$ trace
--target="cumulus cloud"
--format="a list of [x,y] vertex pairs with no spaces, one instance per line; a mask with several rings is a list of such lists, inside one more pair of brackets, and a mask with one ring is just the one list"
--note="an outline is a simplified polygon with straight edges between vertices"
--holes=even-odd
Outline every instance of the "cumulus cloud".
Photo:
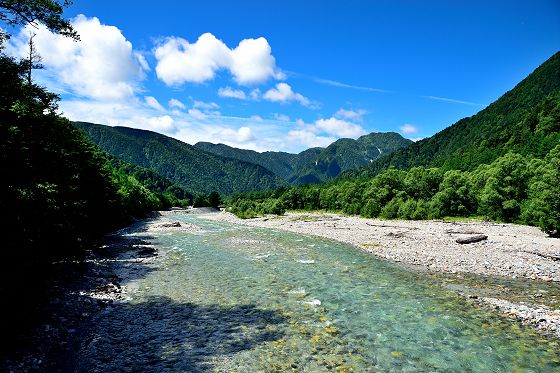
[[358,124],[332,117],[327,119],[319,119],[311,123],[306,123],[300,119],[296,120],[297,128],[288,132],[288,141],[301,144],[308,147],[327,146],[338,138],[345,137],[355,138],[361,135],[365,134],[365,130]]
[[263,82],[271,78],[284,80],[285,76],[276,66],[275,59],[271,53],[271,48],[266,39],[262,37],[255,39],[243,39],[236,48],[231,49],[223,42],[210,33],[205,33],[200,36],[196,42],[190,43],[185,39],[177,37],[170,37],[165,39],[155,48],[154,53],[157,61],[156,70],[157,75],[166,85],[177,86],[188,82],[195,83],[201,83],[214,79],[218,70],[228,70],[238,84],[249,85]]
[[296,129],[288,132],[287,138],[289,142],[298,143],[303,145],[306,147],[325,147],[336,140],[336,138],[318,135],[315,132],[303,129]]
[[164,107],[159,103],[155,97],[151,96],[148,96],[144,97],[146,104],[150,107],[156,110],[164,112],[165,111],[166,111]]
[[353,138],[365,134],[364,129],[360,125],[356,124],[346,121],[335,118],[330,118],[328,119],[320,119],[315,122],[315,126],[319,129],[331,135],[339,137],[348,137]]
[[140,125],[145,124],[149,127],[157,131],[166,132],[172,132],[175,128],[174,124],[175,122],[173,118],[168,115],[163,115],[165,116],[160,116],[144,118],[136,119]]
[[293,101],[297,102],[304,106],[310,107],[312,104],[310,100],[304,96],[299,93],[293,91],[290,85],[284,82],[276,84],[276,87],[271,89],[267,91],[262,95],[263,99],[273,102],[287,103]]
[[7,50],[12,54],[22,58],[27,52],[27,42],[31,32],[36,34],[34,40],[37,51],[42,56],[42,63],[45,67],[44,73],[45,84],[51,89],[59,91],[68,91],[80,96],[101,100],[110,100],[121,99],[132,96],[149,67],[145,58],[138,52],[133,50],[132,45],[117,27],[102,24],[97,17],[89,18],[83,15],[79,15],[70,21],[80,36],[80,42],[75,42],[68,38],[52,33],[45,27],[41,25],[36,29],[29,26],[24,27],[18,35],[10,40]]
[[254,139],[254,136],[252,132],[251,128],[243,126],[236,130],[230,129],[225,129],[222,131],[222,135],[235,142],[240,143],[246,142]]
[[418,132],[418,129],[414,126],[411,124],[405,124],[400,127],[400,131],[405,134],[414,134]]
[[357,121],[362,121],[362,116],[367,113],[366,112],[365,110],[348,110],[340,108],[334,115],[337,118],[352,120]]
[[183,111],[186,107],[184,103],[176,99],[173,98],[168,101],[168,106],[171,108],[179,109],[183,109]]
[[230,98],[234,98],[242,100],[246,100],[248,98],[247,97],[244,91],[237,89],[232,89],[231,87],[227,86],[228,87],[219,88],[218,93],[219,97]]

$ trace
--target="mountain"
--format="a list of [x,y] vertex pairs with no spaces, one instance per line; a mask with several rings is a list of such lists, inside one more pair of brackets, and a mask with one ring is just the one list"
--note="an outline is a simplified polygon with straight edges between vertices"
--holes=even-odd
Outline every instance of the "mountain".
[[344,171],[364,166],[382,154],[387,154],[407,146],[413,142],[395,133],[370,133],[355,140],[346,138],[337,140],[325,148],[310,148],[298,154],[268,151],[260,153],[255,151],[235,148],[222,144],[214,144],[206,142],[200,142],[194,145],[200,149],[221,156],[257,164],[264,167],[293,184],[300,184],[317,183],[332,179]]
[[251,150],[235,148],[224,144],[215,144],[207,142],[199,142],[193,146],[201,150],[224,157],[234,159],[259,165],[269,170],[283,179],[288,179],[293,171],[294,163],[298,155],[284,152],[273,152],[269,151],[261,153]]
[[[345,176],[372,176],[391,166],[402,168],[425,165],[437,166],[447,169],[471,170],[482,164],[488,164],[508,152],[513,150],[521,154],[533,154],[538,151],[538,156],[544,156],[555,144],[548,135],[558,133],[558,125],[552,126],[539,125],[545,118],[539,117],[540,105],[545,105],[545,101],[550,101],[548,105],[553,105],[560,89],[560,52],[557,52],[517,85],[489,106],[473,116],[462,119],[431,137],[417,142],[410,146],[380,158],[363,169],[349,172]],[[548,146],[542,143],[548,141]],[[540,128],[545,130],[534,131]]]
[[557,53],[511,90],[474,116],[463,119],[428,139],[381,157],[362,169],[349,171],[329,183],[292,187],[271,192],[242,196],[232,201],[231,211],[241,217],[283,213],[286,209],[327,210],[387,219],[439,219],[447,217],[480,217],[494,221],[533,225],[552,236],[560,236],[560,53]]
[[113,156],[126,162],[149,169],[196,194],[205,193],[216,191],[223,195],[228,195],[236,192],[240,192],[271,189],[283,185],[282,180],[269,170],[256,164],[219,156],[199,149],[175,139],[154,132],[124,127],[114,127],[84,122],[74,122],[74,125],[83,130],[88,137],[104,151]]
[[404,138],[397,133],[390,132],[388,133],[372,133],[362,136],[356,140],[345,138],[337,140],[324,149],[312,160],[296,171],[295,175],[290,181],[295,184],[302,184],[323,182],[337,177],[340,173],[348,170],[355,169],[368,164],[376,159],[383,154],[389,154],[399,149],[405,148],[414,142]]

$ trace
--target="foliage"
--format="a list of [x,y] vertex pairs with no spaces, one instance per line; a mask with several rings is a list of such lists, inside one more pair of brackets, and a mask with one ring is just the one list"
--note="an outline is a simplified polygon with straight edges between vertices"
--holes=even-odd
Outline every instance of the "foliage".
[[213,191],[207,195],[203,194],[197,195],[195,199],[194,198],[194,202],[193,206],[196,207],[211,207],[218,208],[222,204],[222,200],[220,195],[217,191]]
[[406,169],[416,166],[435,166],[447,170],[455,169],[472,171],[482,164],[488,164],[511,151],[526,157],[530,155],[541,158],[560,142],[560,104],[560,52],[557,52],[514,88],[474,116],[462,119],[431,137],[414,143],[407,147],[381,157],[362,169],[348,172],[342,176],[348,178],[374,176],[391,166]]
[[[488,165],[481,165],[474,171],[446,170],[439,168],[416,167],[407,171],[390,168],[371,178],[341,179],[325,184],[294,187],[279,191],[238,196],[230,202],[232,213],[245,218],[268,214],[283,213],[285,209],[300,210],[317,210],[322,209],[370,217],[379,217],[389,219],[420,219],[454,217],[482,217],[498,221],[520,223],[539,226],[549,234],[557,234],[560,229],[560,144],[542,160],[535,158],[528,159],[514,153],[508,153]],[[274,207],[283,207],[274,213]]]
[[254,164],[217,156],[206,152],[182,142],[154,132],[123,127],[113,127],[81,122],[74,122],[76,126],[82,129],[87,136],[103,150],[109,154],[125,162],[146,168],[168,179],[177,185],[196,194],[207,194],[215,190],[222,195],[229,195],[236,192],[240,192],[269,189],[282,185],[282,181],[271,172],[264,168]]
[[394,132],[388,133],[372,133],[362,136],[356,140],[345,138],[337,140],[325,148],[314,148],[308,149],[298,154],[293,154],[282,152],[267,152],[259,153],[251,150],[239,149],[222,144],[213,144],[205,142],[199,142],[194,146],[200,149],[220,156],[260,165],[292,184],[298,185],[303,184],[316,183],[332,179],[344,171],[364,166],[382,154],[388,154],[398,149],[408,146],[411,141]]
[[0,20],[11,26],[29,24],[37,28],[39,23],[45,26],[53,32],[79,40],[79,36],[72,27],[69,21],[63,18],[62,14],[65,7],[72,3],[68,0],[61,1],[51,0],[0,0]]

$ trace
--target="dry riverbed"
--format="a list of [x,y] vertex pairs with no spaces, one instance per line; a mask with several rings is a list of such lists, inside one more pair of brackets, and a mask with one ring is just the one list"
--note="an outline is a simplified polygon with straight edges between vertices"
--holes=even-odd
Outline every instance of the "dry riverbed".
[[[425,268],[431,271],[455,274],[464,273],[496,277],[517,278],[549,282],[560,282],[560,240],[549,237],[534,227],[486,222],[403,221],[386,221],[353,217],[327,213],[288,213],[282,216],[273,216],[251,219],[239,219],[227,211],[216,214],[206,214],[205,218],[257,227],[280,229],[297,233],[312,235],[348,243],[384,259]],[[521,302],[516,303],[506,300],[470,294],[472,301],[500,311],[508,317],[516,319],[560,338],[560,309],[541,304]],[[456,241],[481,235],[488,237],[478,242],[466,244],[461,244]]]

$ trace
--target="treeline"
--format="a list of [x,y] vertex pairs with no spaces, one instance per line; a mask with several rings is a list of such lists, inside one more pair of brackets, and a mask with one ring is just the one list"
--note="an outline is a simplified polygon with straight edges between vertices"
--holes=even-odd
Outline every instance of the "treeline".
[[169,180],[147,169],[106,156],[72,123],[56,114],[57,96],[27,80],[30,66],[27,60],[18,61],[5,55],[0,55],[0,165],[2,172],[0,208],[3,214],[3,227],[7,233],[3,238],[4,255],[15,260],[24,260],[38,262],[80,254],[83,247],[103,233],[127,223],[134,217],[141,217],[149,211],[171,207],[192,205],[193,195]]
[[496,101],[475,115],[462,119],[431,137],[417,142],[403,149],[379,158],[363,169],[348,171],[345,175],[349,177],[364,176],[373,176],[391,166],[406,169],[417,166],[432,166],[441,167],[447,170],[456,169],[471,171],[481,164],[488,164],[511,151],[518,154],[543,158],[560,140],[560,124],[557,119],[558,103],[560,96],[560,53],[558,51],[515,87],[503,95]]
[[191,206],[193,203],[193,196],[190,192],[166,178],[152,171],[139,166],[128,163],[108,155],[112,168],[112,181],[117,189],[117,192],[126,215],[133,216],[141,216],[148,211],[166,209],[174,206],[181,207]]
[[[452,157],[445,155],[446,162],[436,162],[431,166],[420,166],[400,169],[393,166],[377,171],[372,175],[369,167],[351,174],[347,174],[327,184],[307,186],[234,196],[229,202],[231,211],[242,218],[266,214],[279,214],[288,209],[297,210],[328,210],[371,217],[411,219],[431,219],[447,217],[480,217],[497,221],[512,222],[537,226],[550,234],[557,234],[560,229],[560,91],[551,93],[540,103],[525,112],[515,125],[496,131],[494,136],[473,145],[460,136],[454,139],[456,148],[462,143],[467,152],[459,152]],[[519,86],[525,85],[540,77],[542,66]],[[556,54],[544,67],[556,66],[560,55]],[[513,96],[523,96],[519,91],[505,95],[508,101]],[[464,165],[469,165],[466,170],[459,167],[461,155]],[[397,159],[399,152],[390,154],[391,159]],[[409,152],[413,144],[401,153]],[[430,142],[438,140],[436,134]],[[471,151],[476,146],[477,152]]]
[[518,223],[538,226],[549,234],[557,234],[560,230],[560,145],[556,145],[543,159],[525,157],[514,153],[509,153],[487,165],[481,165],[471,172],[430,167],[415,167],[409,170],[388,169],[370,179],[339,180],[323,185],[313,185],[234,197],[231,201],[230,211],[243,218],[267,214],[280,214],[288,210],[327,210],[368,217],[379,217],[389,219],[435,219],[447,217],[481,217],[497,221]]

